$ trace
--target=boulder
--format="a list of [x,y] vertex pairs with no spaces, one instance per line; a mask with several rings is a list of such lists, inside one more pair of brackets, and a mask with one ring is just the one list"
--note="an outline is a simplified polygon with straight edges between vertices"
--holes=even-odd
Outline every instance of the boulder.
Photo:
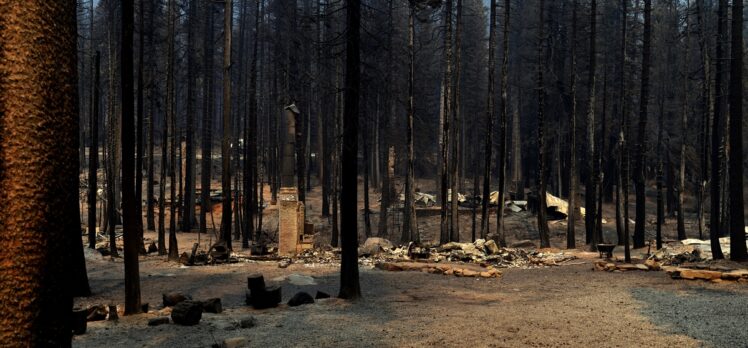
[[164,307],[169,307],[174,306],[181,302],[188,300],[192,300],[192,297],[179,292],[171,292],[173,293],[168,293],[162,294],[163,304]]
[[332,297],[330,295],[326,293],[321,291],[317,291],[315,297],[315,299],[323,299]]
[[240,327],[243,328],[251,328],[255,326],[256,326],[256,318],[252,316],[247,316],[249,317],[242,318],[240,321]]
[[383,238],[375,237],[371,237],[366,239],[366,240],[363,244],[359,249],[359,256],[365,256],[376,255],[383,251],[388,250],[394,249],[394,245],[388,240]]
[[195,301],[186,300],[188,301],[183,301],[174,306],[172,310],[171,317],[172,321],[176,324],[181,325],[190,326],[198,324],[201,319],[203,311],[202,303]]
[[532,241],[528,240],[522,240],[511,244],[510,247],[513,248],[537,248],[536,244]]
[[500,253],[500,249],[494,240],[489,240],[485,242],[484,247],[486,251],[487,254],[492,255]]
[[165,324],[168,324],[170,321],[169,317],[158,317],[156,318],[150,319],[148,322],[148,326],[157,326]]
[[226,339],[222,342],[221,348],[239,348],[250,347],[249,340],[248,338],[244,337],[236,337],[232,338],[228,338]]
[[288,302],[288,306],[293,307],[298,306],[306,304],[313,304],[314,300],[311,295],[305,292],[297,292]]
[[219,298],[213,298],[200,302],[202,303],[203,311],[207,313],[221,313],[222,311],[222,306],[221,299]]

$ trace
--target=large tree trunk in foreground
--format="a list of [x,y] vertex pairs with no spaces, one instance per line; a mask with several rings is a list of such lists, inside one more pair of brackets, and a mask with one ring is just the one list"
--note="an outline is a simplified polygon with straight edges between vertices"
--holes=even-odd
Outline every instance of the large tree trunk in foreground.
[[341,283],[339,297],[347,299],[357,299],[361,297],[358,268],[357,185],[358,123],[359,114],[360,60],[360,0],[348,0],[346,5],[347,20],[346,43],[346,67],[343,145],[341,164],[342,169],[341,210],[341,223],[342,229],[341,242],[342,246],[341,265]]
[[743,112],[743,49],[744,45],[743,36],[743,1],[733,0],[733,7],[731,73],[730,88],[730,133],[729,183],[730,191],[730,256],[733,261],[744,261],[748,259],[748,252],[746,251],[745,234],[743,183],[743,140],[742,130]]
[[82,249],[78,199],[78,112],[76,60],[76,3],[72,1],[27,1],[21,5],[14,1],[0,0],[0,101],[0,125],[5,135],[0,141],[0,234],[2,261],[0,265],[0,310],[3,314],[0,319],[0,342],[9,346],[71,346],[70,316],[73,305],[71,279],[75,254]]
[[123,0],[122,5],[122,26],[121,37],[122,41],[120,54],[121,80],[122,122],[121,127],[122,149],[122,193],[123,227],[125,282],[125,314],[141,313],[140,281],[138,257],[140,249],[138,244],[142,245],[142,239],[139,243],[139,228],[142,222],[138,207],[139,203],[135,197],[134,166],[135,148],[134,137],[133,58],[133,26],[134,8],[132,0]]

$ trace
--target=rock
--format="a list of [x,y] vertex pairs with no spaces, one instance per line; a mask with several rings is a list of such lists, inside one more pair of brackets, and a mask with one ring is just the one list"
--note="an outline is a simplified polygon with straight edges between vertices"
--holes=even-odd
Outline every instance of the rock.
[[394,245],[388,240],[383,238],[375,237],[371,237],[366,239],[366,240],[363,244],[359,249],[359,256],[366,256],[377,255],[383,251],[391,250],[394,249]]
[[454,242],[451,242],[441,245],[441,249],[445,251],[456,250],[462,250],[462,243]]
[[284,259],[278,263],[278,267],[281,268],[287,268],[291,263],[291,261],[287,259]]
[[201,319],[203,311],[203,307],[200,302],[187,300],[179,303],[172,308],[171,317],[175,324],[181,325],[190,326],[198,324]]
[[698,279],[709,280],[718,279],[722,277],[722,272],[715,271],[701,270],[685,269],[681,269],[680,273],[680,277],[684,279]]
[[497,254],[501,251],[495,241],[491,240],[489,240],[485,242],[484,246],[487,254],[492,255]]
[[255,309],[265,309],[275,307],[281,302],[282,297],[281,286],[269,286],[264,291],[258,292],[252,291],[248,301]]
[[313,304],[314,300],[311,295],[305,292],[297,292],[288,302],[289,307],[294,307],[306,304]]
[[181,302],[188,300],[192,300],[192,297],[179,292],[173,292],[171,293],[166,293],[162,295],[163,302],[163,306],[165,307],[169,307],[174,306]]
[[168,324],[170,321],[169,317],[158,317],[156,318],[150,319],[148,322],[148,326],[157,326],[165,324]]
[[108,308],[108,315],[107,320],[111,321],[115,321],[118,320],[117,306],[115,305],[109,305]]
[[256,326],[256,318],[252,316],[247,316],[249,317],[242,318],[239,323],[241,328],[251,328],[255,326]]
[[304,286],[315,285],[317,284],[313,277],[299,274],[290,274],[286,278],[290,284],[300,286]]
[[219,298],[212,298],[201,302],[202,304],[203,311],[207,313],[221,313],[222,311],[222,306],[221,299]]
[[74,335],[80,335],[85,334],[87,327],[87,322],[88,310],[79,308],[77,309],[73,309],[72,314],[72,331]]
[[321,291],[317,291],[315,297],[315,299],[323,299],[332,297],[330,295],[326,293]]
[[637,264],[635,265],[636,269],[645,271],[649,271],[650,268],[647,265],[643,264]]
[[221,346],[221,348],[239,348],[250,347],[249,342],[249,340],[245,337],[236,337],[232,338],[229,338],[224,340]]
[[106,319],[107,315],[107,310],[105,306],[103,305],[95,305],[87,308],[87,321],[101,321]]
[[527,240],[522,240],[511,244],[510,247],[513,248],[537,248],[537,247],[533,241]]

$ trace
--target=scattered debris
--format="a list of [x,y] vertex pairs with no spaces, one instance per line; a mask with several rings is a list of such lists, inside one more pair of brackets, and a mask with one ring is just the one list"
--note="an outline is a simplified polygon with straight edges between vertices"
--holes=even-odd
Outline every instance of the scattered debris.
[[641,271],[659,270],[660,268],[659,264],[655,263],[634,264],[626,263],[618,263],[603,261],[596,261],[594,265],[594,270],[599,271],[616,272],[616,271],[620,272],[640,270]]
[[465,277],[499,278],[503,273],[492,267],[486,269],[486,271],[477,271],[467,268],[460,268],[445,264],[405,262],[385,262],[383,263],[379,263],[375,266],[381,270],[390,271],[416,271],[434,274],[452,275]]
[[172,308],[171,318],[174,323],[179,325],[190,326],[198,324],[202,316],[203,310],[203,304],[197,301],[186,300],[179,303]]
[[382,252],[385,252],[394,249],[394,245],[388,240],[383,238],[371,237],[366,239],[366,240],[360,248],[359,246],[358,252],[359,256],[374,256],[378,255]]
[[311,295],[307,293],[302,291],[297,293],[287,302],[290,307],[294,307],[306,304],[312,304],[315,302]]
[[511,248],[537,248],[536,243],[530,240],[520,240],[522,241],[518,241],[511,244],[510,245]]
[[148,326],[157,326],[165,324],[167,324],[170,322],[170,318],[168,317],[159,317],[151,319],[148,322]]
[[710,267],[713,269],[700,269],[676,267],[669,267],[667,266],[662,268],[674,279],[702,280],[716,282],[732,281],[735,282],[748,283],[748,269],[728,269],[718,266]]

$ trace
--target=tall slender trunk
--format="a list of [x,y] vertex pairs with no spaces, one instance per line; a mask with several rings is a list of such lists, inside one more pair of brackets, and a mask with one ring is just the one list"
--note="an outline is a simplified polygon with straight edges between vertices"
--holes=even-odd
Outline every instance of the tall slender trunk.
[[440,181],[441,190],[440,195],[441,200],[440,213],[440,243],[444,244],[451,241],[451,237],[448,222],[449,217],[447,199],[449,183],[449,158],[450,126],[452,118],[451,112],[453,111],[452,104],[452,61],[453,57],[452,42],[452,8],[453,0],[445,0],[444,17],[445,32],[444,37],[444,42],[445,70],[443,80],[444,85],[443,100],[443,127],[442,129]]
[[344,144],[341,159],[342,174],[341,207],[341,224],[343,232],[341,236],[342,251],[341,260],[341,282],[339,298],[354,300],[361,297],[361,291],[359,283],[358,261],[357,194],[357,167],[360,71],[360,4],[359,0],[346,0],[347,21],[346,40],[346,65],[344,123],[343,140]]
[[[679,156],[679,172],[677,194],[677,231],[678,239],[682,240],[686,239],[684,209],[685,178],[686,152],[686,144],[687,124],[689,108],[690,89],[689,82],[690,72],[689,65],[685,64],[686,71],[683,75],[684,92],[682,105],[681,120],[681,136]],[[686,35],[685,40],[685,57],[690,57],[690,29],[689,20],[690,0],[686,0],[685,15],[685,30]]]
[[231,250],[232,213],[231,200],[231,127],[231,54],[232,36],[233,4],[233,0],[225,0],[224,15],[223,79],[223,107],[222,124],[223,128],[222,145],[222,219],[221,226],[222,228],[221,239],[226,245],[227,249]]
[[664,221],[664,215],[665,213],[664,208],[663,185],[663,142],[664,120],[664,96],[660,96],[659,107],[658,132],[657,141],[657,160],[658,158],[656,173],[656,246],[657,250],[662,249],[662,225]]
[[121,40],[120,51],[122,117],[121,130],[122,150],[122,199],[123,221],[124,262],[125,302],[125,314],[136,314],[142,312],[141,305],[139,268],[138,257],[140,250],[138,244],[142,245],[142,238],[139,242],[139,227],[142,223],[142,217],[138,215],[139,210],[137,206],[140,203],[136,201],[134,173],[135,169],[134,119],[133,72],[133,58],[134,6],[132,0],[122,0]]
[[[417,225],[415,208],[414,203],[414,145],[413,138],[415,113],[414,100],[415,57],[414,40],[415,42],[415,28],[414,24],[415,10],[415,5],[411,2],[409,6],[408,33],[408,45],[409,65],[408,88],[407,117],[406,139],[407,153],[406,180],[405,187],[405,198],[403,216],[403,224],[401,240],[404,243],[411,241],[417,242],[421,240]],[[442,197],[446,197],[446,186],[443,185],[442,189],[444,193]],[[446,228],[442,228],[442,233],[446,232]],[[447,227],[442,220],[443,227]],[[443,208],[446,208],[446,204],[443,204]]]
[[460,164],[460,133],[459,129],[460,121],[460,89],[461,55],[462,15],[462,0],[457,0],[456,12],[457,12],[455,38],[454,74],[452,82],[451,93],[452,102],[451,105],[452,109],[451,113],[452,117],[451,141],[450,176],[451,197],[450,228],[450,241],[459,241],[460,237],[459,220],[459,184],[460,178],[459,174]]
[[700,146],[701,160],[700,182],[698,184],[697,207],[697,215],[699,234],[699,238],[704,239],[703,235],[706,229],[704,213],[704,208],[706,204],[706,186],[709,179],[709,153],[710,127],[713,103],[711,99],[712,95],[710,85],[711,73],[711,63],[709,57],[709,50],[706,38],[706,25],[703,15],[704,7],[703,0],[696,0],[696,6],[697,20],[699,28],[699,46],[702,66],[701,107],[700,127],[701,131],[700,138],[701,142]]
[[[488,65],[488,73],[487,104],[485,116],[486,130],[485,136],[484,151],[483,186],[482,196],[481,225],[481,238],[487,238],[489,226],[488,205],[490,198],[490,188],[491,166],[493,143],[492,137],[494,120],[493,113],[494,115],[495,61],[496,31],[496,0],[491,0],[490,6],[489,25]],[[508,17],[505,12],[505,29],[508,24],[506,20]],[[510,1],[505,1],[505,11],[510,8],[506,5]]]
[[[543,73],[545,68],[544,49],[544,26],[545,0],[540,0],[539,4],[537,56],[537,78],[538,100],[538,111],[537,115],[538,119],[537,132],[538,162],[538,178],[537,189],[538,209],[537,216],[538,230],[540,238],[540,247],[550,247],[549,234],[546,215],[547,214],[546,191],[546,171],[545,160],[546,162],[544,131],[544,126],[545,91]],[[502,208],[503,202],[499,201],[500,208]]]
[[[170,260],[175,260],[179,258],[176,235],[176,226],[175,222],[176,218],[176,197],[175,193],[177,184],[175,179],[176,151],[176,141],[177,137],[176,128],[176,112],[174,64],[175,64],[175,43],[176,7],[175,0],[169,0],[168,19],[168,40],[167,83],[166,108],[167,112],[164,124],[164,130],[163,147],[164,151],[162,165],[162,176],[160,184],[164,193],[161,198],[162,202],[166,200],[165,191],[166,180],[168,174],[170,186],[170,202],[169,207],[170,211],[168,256]],[[171,142],[169,145],[169,133],[171,137]]]
[[720,210],[721,199],[722,162],[724,155],[724,149],[722,145],[722,132],[724,127],[722,123],[725,101],[724,79],[725,75],[725,42],[727,39],[727,0],[719,0],[718,15],[718,32],[716,46],[716,60],[715,93],[713,112],[712,137],[711,158],[712,156],[711,180],[710,184],[711,194],[711,201],[710,236],[713,259],[722,259],[724,258],[719,241],[721,226],[721,219]]
[[100,60],[100,52],[97,50],[94,60],[94,72],[93,91],[91,95],[91,112],[90,125],[91,143],[89,153],[89,168],[88,213],[88,247],[92,249],[96,248],[96,208],[98,187],[97,183],[98,159],[98,152],[99,107]]
[[[391,203],[390,202],[393,196],[392,192],[391,183],[392,179],[390,175],[390,158],[391,154],[390,147],[390,141],[389,124],[395,109],[394,94],[392,89],[387,89],[387,104],[384,118],[379,123],[380,146],[384,151],[384,157],[381,176],[381,199],[378,230],[378,236],[388,238],[388,211]],[[389,0],[388,7],[388,24],[389,32],[387,45],[388,49],[387,55],[390,66],[386,74],[386,86],[392,86],[393,55],[394,45],[393,47],[394,25],[393,20],[394,4],[394,0]]]
[[207,1],[205,11],[206,15],[205,22],[205,35],[203,43],[203,68],[204,80],[205,78],[203,97],[203,109],[201,149],[201,194],[200,233],[207,233],[207,213],[212,214],[212,204],[210,195],[211,179],[212,155],[212,125],[214,105],[213,86],[213,78],[214,74],[213,69],[214,54],[213,47],[213,10],[212,3]]
[[255,21],[253,38],[252,57],[252,62],[250,68],[250,75],[248,97],[249,95],[249,106],[247,123],[245,126],[245,132],[247,136],[245,143],[244,177],[245,221],[246,219],[242,241],[242,247],[249,247],[249,240],[252,239],[255,232],[254,225],[254,217],[257,207],[255,189],[256,191],[257,159],[257,83],[258,49],[258,42],[260,26],[260,2],[257,0],[255,8]]
[[733,5],[731,74],[730,87],[730,133],[729,137],[730,143],[729,172],[730,202],[730,237],[731,245],[730,249],[731,261],[744,261],[748,259],[745,240],[746,240],[745,232],[743,184],[744,179],[743,172],[743,137],[742,133],[743,109],[743,71],[744,57],[743,24],[743,1],[734,0]]
[[143,80],[144,40],[144,1],[140,0],[138,6],[140,11],[139,18],[139,45],[138,60],[137,99],[137,125],[136,136],[137,142],[136,147],[135,180],[135,203],[137,219],[138,249],[141,254],[145,254],[146,250],[143,241],[142,191],[143,181],[144,133],[144,107],[143,103],[144,97],[143,93],[144,84]]
[[567,248],[570,249],[576,248],[576,239],[575,232],[577,207],[577,169],[576,146],[576,122],[577,104],[576,89],[577,71],[576,58],[577,24],[578,0],[573,0],[571,50],[570,54],[571,64],[570,86],[571,100],[571,110],[569,115],[568,132],[568,163],[569,167],[568,176],[568,184],[569,192],[568,201],[567,236]]
[[651,58],[651,35],[652,31],[651,18],[651,0],[644,0],[644,25],[643,36],[642,59],[641,82],[639,108],[638,137],[635,149],[635,160],[634,177],[636,196],[636,201],[635,228],[633,240],[634,248],[641,248],[645,246],[646,203],[645,188],[645,172],[644,159],[646,144],[646,132],[649,97],[649,86]]
[[596,0],[591,0],[590,27],[589,75],[588,82],[588,106],[586,122],[587,134],[587,148],[586,161],[587,173],[585,189],[586,207],[585,221],[586,235],[586,242],[590,244],[591,251],[597,250],[598,239],[595,227],[596,220],[595,215],[597,177],[599,174],[599,167],[595,164],[598,150],[595,144],[595,139],[596,89],[596,16]]
[[[507,245],[504,228],[504,200],[506,196],[506,182],[507,142],[506,121],[508,110],[508,100],[507,96],[508,84],[509,37],[509,29],[510,7],[511,2],[507,0],[505,4],[503,35],[503,45],[502,74],[500,91],[501,105],[499,120],[499,133],[498,137],[499,141],[498,162],[498,182],[499,192],[497,210],[497,238],[500,246],[504,247]],[[540,36],[539,59],[542,54],[543,18],[544,4],[541,0],[541,12],[540,16],[541,22]],[[542,90],[542,71],[539,70],[539,84],[541,85],[540,108],[539,115],[542,114],[544,95],[544,90]]]
[[186,139],[185,144],[185,170],[183,207],[181,227],[181,231],[190,231],[193,227],[195,223],[195,140],[194,134],[196,109],[197,109],[195,93],[195,89],[197,84],[195,70],[196,61],[195,52],[196,29],[198,26],[198,10],[197,0],[190,0],[189,6],[188,19],[189,23],[187,45],[187,104],[185,130],[185,135]]

